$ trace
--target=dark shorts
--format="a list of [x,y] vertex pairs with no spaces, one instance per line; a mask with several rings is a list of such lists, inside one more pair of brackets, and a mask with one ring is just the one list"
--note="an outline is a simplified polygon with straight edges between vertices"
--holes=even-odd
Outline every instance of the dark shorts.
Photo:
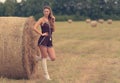
[[52,47],[53,46],[52,42],[52,38],[51,38],[48,36],[40,36],[39,40],[38,41],[38,46],[42,45],[48,47]]

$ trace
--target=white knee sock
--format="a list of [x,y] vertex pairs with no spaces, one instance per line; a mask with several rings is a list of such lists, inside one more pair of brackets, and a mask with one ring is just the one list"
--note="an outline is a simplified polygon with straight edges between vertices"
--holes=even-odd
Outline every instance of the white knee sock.
[[42,67],[44,72],[44,76],[47,80],[51,80],[48,72],[47,66],[47,62],[46,58],[43,58],[42,61]]

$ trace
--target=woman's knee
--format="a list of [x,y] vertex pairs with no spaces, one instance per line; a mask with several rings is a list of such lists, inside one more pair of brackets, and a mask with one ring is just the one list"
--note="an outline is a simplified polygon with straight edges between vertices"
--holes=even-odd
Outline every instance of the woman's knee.
[[41,52],[41,58],[47,58],[47,55],[46,54],[42,54]]
[[55,61],[56,59],[56,57],[51,57],[51,61]]
[[51,61],[55,61],[55,58],[52,58]]

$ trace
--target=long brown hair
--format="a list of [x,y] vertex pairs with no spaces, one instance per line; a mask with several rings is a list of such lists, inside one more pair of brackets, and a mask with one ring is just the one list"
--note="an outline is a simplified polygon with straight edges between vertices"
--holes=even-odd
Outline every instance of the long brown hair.
[[44,9],[49,9],[50,10],[50,14],[49,14],[48,18],[50,25],[53,30],[54,32],[55,30],[55,25],[54,24],[55,18],[52,17],[54,17],[53,14],[52,10],[50,6],[44,6],[43,10]]

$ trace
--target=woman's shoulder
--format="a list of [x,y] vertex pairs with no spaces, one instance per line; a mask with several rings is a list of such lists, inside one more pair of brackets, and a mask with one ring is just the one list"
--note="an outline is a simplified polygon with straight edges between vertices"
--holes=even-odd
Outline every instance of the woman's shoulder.
[[42,17],[38,19],[38,21],[40,24],[41,25],[42,24],[44,20],[43,21],[43,17]]
[[43,21],[43,17],[39,18],[38,22],[39,21]]

